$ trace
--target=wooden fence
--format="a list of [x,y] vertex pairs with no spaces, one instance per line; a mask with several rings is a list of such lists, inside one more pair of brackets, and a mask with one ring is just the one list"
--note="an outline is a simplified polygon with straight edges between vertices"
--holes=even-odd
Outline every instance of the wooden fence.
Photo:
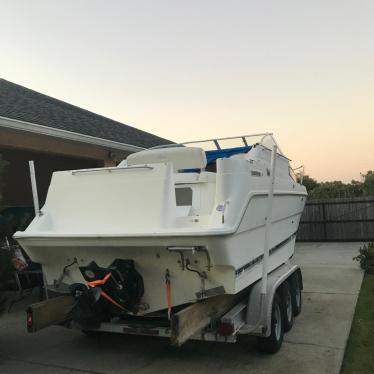
[[374,196],[363,198],[351,198],[307,201],[300,223],[297,240],[302,241],[374,241]]

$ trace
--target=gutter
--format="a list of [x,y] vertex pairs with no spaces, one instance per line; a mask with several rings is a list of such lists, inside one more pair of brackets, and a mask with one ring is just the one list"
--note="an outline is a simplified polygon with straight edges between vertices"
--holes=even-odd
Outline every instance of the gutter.
[[0,128],[4,128],[24,132],[48,136],[61,139],[68,140],[90,144],[100,146],[106,148],[129,152],[135,152],[146,149],[142,147],[100,138],[92,136],[64,130],[54,128],[37,124],[0,116]]

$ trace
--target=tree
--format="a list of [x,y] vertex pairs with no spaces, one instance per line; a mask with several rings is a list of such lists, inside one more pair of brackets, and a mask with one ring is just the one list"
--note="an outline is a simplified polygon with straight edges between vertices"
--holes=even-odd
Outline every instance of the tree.
[[374,196],[374,172],[373,170],[369,170],[364,177],[363,188],[363,192],[365,196]]
[[302,183],[306,188],[307,192],[308,192],[319,186],[319,183],[313,178],[307,175],[306,174],[303,178]]
[[309,199],[318,199],[341,198],[358,197],[363,196],[362,183],[353,181],[355,183],[350,183],[346,184],[340,181],[334,181],[332,182],[322,182],[315,188],[309,192]]
[[365,174],[363,176],[363,182],[353,180],[349,183],[344,183],[340,181],[319,182],[312,178],[306,175],[303,180],[303,184],[306,188],[310,199],[318,199],[341,198],[345,198],[369,196],[374,196],[374,171],[370,170]]

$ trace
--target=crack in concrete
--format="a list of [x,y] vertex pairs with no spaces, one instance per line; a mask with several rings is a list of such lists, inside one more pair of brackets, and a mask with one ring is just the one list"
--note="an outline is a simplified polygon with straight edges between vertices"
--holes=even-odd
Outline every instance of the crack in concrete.
[[348,269],[358,271],[363,271],[358,267],[350,265],[339,264],[335,265],[327,264],[306,264],[308,265],[303,264],[299,264],[302,270],[305,269],[316,269],[314,268],[321,269]]
[[313,346],[321,348],[326,348],[340,351],[344,351],[344,348],[331,346],[318,344],[316,343],[299,342],[295,342],[285,339],[284,342],[295,345],[302,345]]
[[32,361],[20,359],[4,356],[0,356],[4,361],[10,361],[24,363],[43,367],[47,367],[59,369],[68,370],[71,372],[85,373],[88,374],[106,374],[108,373],[96,371],[77,368],[60,365],[51,364],[34,361]]
[[136,368],[133,370],[128,373],[131,374],[137,373],[142,370],[152,365],[156,362],[157,359],[153,359],[155,360],[152,360],[152,362],[145,364],[138,368]]
[[312,293],[318,294],[335,295],[341,295],[356,296],[360,293],[359,292],[358,290],[356,293],[343,292],[344,291],[336,292],[332,292],[314,291],[303,291],[303,294],[314,294]]

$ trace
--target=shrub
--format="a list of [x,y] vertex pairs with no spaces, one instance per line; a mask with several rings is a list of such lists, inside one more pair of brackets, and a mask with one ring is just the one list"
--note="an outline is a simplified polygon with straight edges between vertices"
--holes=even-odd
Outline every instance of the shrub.
[[355,257],[354,256],[353,260],[359,261],[361,267],[366,273],[370,274],[374,274],[374,242],[371,242],[366,245],[365,243],[359,250],[359,254]]

